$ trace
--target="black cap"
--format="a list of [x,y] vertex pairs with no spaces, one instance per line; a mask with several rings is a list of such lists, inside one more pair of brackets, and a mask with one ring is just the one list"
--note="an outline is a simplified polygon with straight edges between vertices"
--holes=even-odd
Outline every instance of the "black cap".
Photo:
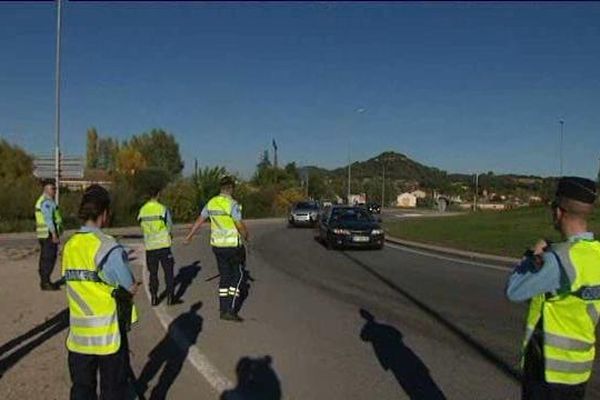
[[556,193],[556,198],[566,198],[582,202],[588,204],[593,204],[597,197],[596,183],[593,181],[585,178],[577,177],[564,177],[559,180]]
[[235,186],[235,178],[234,178],[231,176],[224,176],[224,177],[220,179],[220,185],[221,187],[230,186]]

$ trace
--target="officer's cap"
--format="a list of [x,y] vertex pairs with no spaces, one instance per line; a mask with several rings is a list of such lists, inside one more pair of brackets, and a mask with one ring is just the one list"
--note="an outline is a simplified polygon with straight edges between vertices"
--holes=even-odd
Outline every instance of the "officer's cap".
[[573,200],[588,204],[594,204],[597,197],[596,183],[593,181],[585,178],[577,177],[564,177],[559,180],[556,193],[556,198],[564,198]]
[[220,186],[222,187],[231,186],[235,186],[236,181],[234,180],[236,179],[231,176],[226,176],[220,179]]

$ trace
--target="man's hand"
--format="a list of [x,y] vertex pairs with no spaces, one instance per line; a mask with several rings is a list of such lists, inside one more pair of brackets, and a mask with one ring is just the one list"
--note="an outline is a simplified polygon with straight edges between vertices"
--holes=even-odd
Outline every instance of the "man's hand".
[[184,238],[183,243],[185,245],[189,245],[191,242],[193,237],[189,235]]
[[56,233],[52,233],[52,241],[54,244],[58,244],[60,243],[60,239],[58,235]]
[[545,250],[548,246],[548,244],[544,239],[540,239],[535,245],[532,249],[534,255],[541,255]]

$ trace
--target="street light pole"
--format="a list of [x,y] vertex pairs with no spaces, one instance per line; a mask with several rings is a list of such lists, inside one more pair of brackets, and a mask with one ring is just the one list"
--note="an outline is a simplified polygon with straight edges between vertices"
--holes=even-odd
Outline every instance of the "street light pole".
[[560,119],[562,120],[559,120],[560,128],[560,175],[562,178],[563,174],[563,149],[564,129],[564,120]]
[[347,192],[347,203],[350,204],[351,192],[351,164],[350,147],[350,143],[348,146],[348,173]]
[[382,160],[382,205],[381,203],[382,210],[385,206],[385,160]]
[[55,81],[55,107],[56,105],[55,114],[55,173],[56,195],[55,200],[57,204],[59,203],[60,183],[60,154],[61,156],[60,149],[60,73],[61,35],[61,21],[62,13],[61,0],[57,0],[57,21],[56,44],[56,58]]
[[474,203],[474,211],[477,211],[478,205],[478,175],[480,175],[476,173],[475,176],[475,184]]

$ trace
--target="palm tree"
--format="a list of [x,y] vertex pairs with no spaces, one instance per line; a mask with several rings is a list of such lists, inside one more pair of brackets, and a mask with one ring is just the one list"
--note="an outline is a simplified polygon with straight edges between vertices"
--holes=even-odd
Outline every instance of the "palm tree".
[[195,169],[192,179],[197,189],[197,198],[202,207],[211,198],[219,193],[220,189],[220,179],[228,173],[225,168],[220,166],[199,168],[196,160]]

